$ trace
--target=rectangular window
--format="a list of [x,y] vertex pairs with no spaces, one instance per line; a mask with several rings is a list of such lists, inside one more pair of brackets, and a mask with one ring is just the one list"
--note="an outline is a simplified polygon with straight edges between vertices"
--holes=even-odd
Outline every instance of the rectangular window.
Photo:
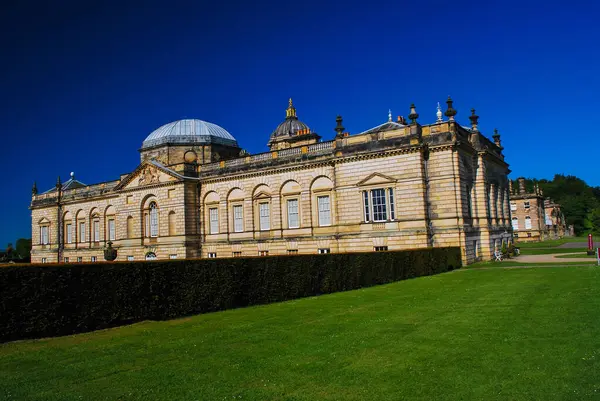
[[510,209],[511,211],[515,211],[517,210],[517,206],[515,202],[510,202]]
[[260,230],[270,230],[270,207],[269,203],[260,203],[259,206],[259,224]]
[[330,250],[330,248],[320,248],[319,250],[318,248],[318,253],[321,254],[327,254],[331,253]]
[[218,208],[210,208],[209,211],[210,230],[210,234],[218,234],[219,230],[218,217]]
[[525,220],[525,229],[530,229],[532,228],[531,219],[530,217],[526,217]]
[[243,206],[241,205],[236,205],[234,206],[233,206],[234,228],[234,232],[243,232]]
[[177,259],[177,254],[170,254],[169,257],[169,259]]
[[371,192],[371,196],[373,208],[373,221],[387,221],[387,216],[386,195],[384,189],[373,189]]
[[299,216],[298,203],[298,199],[291,199],[287,201],[288,224],[288,228],[298,228],[299,226]]
[[259,251],[259,256],[268,256],[269,252],[268,250],[266,251]]
[[174,198],[175,194],[175,190],[173,189],[169,189],[167,192],[167,197],[170,198]]
[[331,225],[331,215],[330,200],[330,196],[317,196],[318,214],[318,218],[319,226],[327,226]]
[[77,257],[77,262],[81,263],[83,260],[83,258],[81,257]]
[[110,219],[109,221],[108,219],[108,239],[112,241],[113,239],[114,241],[116,237],[115,228],[115,221],[114,219]]
[[395,219],[395,210],[394,193],[393,188],[389,188],[388,191],[389,196],[390,214],[390,219],[393,220]]
[[287,254],[290,255],[296,255],[298,254],[298,250],[296,249],[289,249],[291,250],[287,250]]
[[134,256],[132,255],[128,255],[127,257],[127,261],[134,261]]
[[64,257],[64,263],[69,263],[69,257]]
[[95,256],[91,256],[91,262],[97,262],[97,257]]
[[526,209],[530,208],[530,202],[528,201],[524,201],[524,208]]
[[377,252],[388,251],[388,246],[376,246],[375,245],[374,250]]
[[232,256],[235,257],[240,257],[242,256],[242,252],[240,251],[234,251],[233,253],[232,251]]
[[100,227],[98,219],[93,222],[93,242],[99,242],[100,240]]
[[218,255],[214,252],[209,252],[208,254],[208,258],[216,258],[217,256]]
[[70,244],[70,243],[74,242],[72,240],[72,224],[66,224],[66,243]]
[[513,233],[514,238],[518,238],[519,236],[517,232]]
[[41,227],[40,228],[40,244],[46,245],[49,244],[49,227],[47,226],[43,226]]
[[133,195],[127,195],[126,198],[126,203],[128,204],[132,204],[133,202]]
[[519,229],[519,225],[518,218],[513,218],[512,221],[512,226],[513,230],[517,230]]
[[47,263],[47,258],[42,258],[41,263]]
[[79,225],[79,239],[81,243],[85,242],[86,235],[85,234],[85,222],[80,222]]
[[527,235],[528,238],[532,237],[532,233],[530,232],[528,232]]
[[478,241],[476,240],[474,240],[473,243],[474,256],[477,257],[478,257],[479,252],[478,251]]
[[368,191],[363,191],[364,205],[364,216],[365,222],[369,222],[370,220],[370,216],[369,199],[369,195]]

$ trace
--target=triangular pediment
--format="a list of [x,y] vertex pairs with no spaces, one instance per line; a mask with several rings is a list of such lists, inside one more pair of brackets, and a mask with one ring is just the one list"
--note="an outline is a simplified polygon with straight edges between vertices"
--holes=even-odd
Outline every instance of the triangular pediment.
[[368,176],[356,184],[358,186],[364,186],[382,184],[387,184],[392,183],[397,181],[397,180],[389,176],[379,173],[373,173]]
[[184,177],[177,173],[163,166],[154,160],[142,162],[135,170],[122,179],[120,183],[115,188],[115,190],[121,190],[147,186],[152,185],[163,184],[169,182],[183,181]]
[[271,194],[270,194],[266,192],[261,191],[254,195],[254,199],[262,199],[271,198]]

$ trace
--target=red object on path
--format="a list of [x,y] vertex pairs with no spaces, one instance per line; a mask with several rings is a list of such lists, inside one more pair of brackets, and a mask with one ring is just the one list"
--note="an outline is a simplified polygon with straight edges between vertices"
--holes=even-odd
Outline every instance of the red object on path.
[[593,250],[593,243],[592,234],[588,234],[588,250]]

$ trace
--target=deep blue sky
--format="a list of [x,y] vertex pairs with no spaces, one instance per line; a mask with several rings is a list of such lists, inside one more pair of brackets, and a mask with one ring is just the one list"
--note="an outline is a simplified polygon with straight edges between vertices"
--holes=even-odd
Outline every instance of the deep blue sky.
[[300,119],[328,140],[334,135],[335,116],[342,113],[346,129],[354,134],[386,121],[389,108],[395,116],[408,114],[411,102],[416,103],[422,125],[434,121],[436,104],[452,94],[460,123],[468,124],[469,109],[474,106],[480,116],[480,129],[489,136],[496,126],[500,131],[513,178],[521,175],[549,179],[556,173],[575,174],[594,186],[600,185],[597,165],[600,79],[600,37],[597,18],[600,12],[597,2],[505,1],[489,5],[480,1],[338,2],[187,2],[95,2],[94,6],[62,2],[16,2],[0,11],[0,42],[2,51],[0,101],[3,146],[0,167],[5,176],[0,205],[0,248],[20,237],[30,237],[30,188],[35,179],[41,192],[53,186],[58,175],[67,180],[70,170],[85,184],[111,180],[134,169],[139,161],[138,149],[146,136],[162,124],[182,118],[198,118],[224,126],[250,153],[265,151],[269,134],[284,117],[288,97],[293,97]]

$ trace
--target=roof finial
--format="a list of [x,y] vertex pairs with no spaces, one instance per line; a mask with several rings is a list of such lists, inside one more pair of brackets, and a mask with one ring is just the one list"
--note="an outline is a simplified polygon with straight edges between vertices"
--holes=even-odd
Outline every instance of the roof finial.
[[411,123],[415,124],[417,120],[419,116],[420,115],[416,112],[416,108],[413,102],[410,107],[410,113],[408,117],[411,121]]
[[438,101],[437,103],[437,110],[436,114],[437,118],[437,122],[442,122],[443,120],[442,116],[443,116],[441,109],[440,103]]
[[445,114],[449,119],[450,121],[454,121],[454,117],[457,113],[457,112],[453,107],[453,101],[449,95],[448,98],[446,102],[448,106],[447,110],[446,110]]
[[75,176],[75,173],[74,172],[70,172],[70,176],[71,180],[74,180]]
[[337,132],[336,137],[340,137],[339,138],[343,137],[343,132],[345,129],[342,124],[342,120],[343,121],[341,114],[336,117],[336,126],[334,130]]
[[288,107],[286,111],[286,118],[297,118],[295,106],[294,108],[293,103],[291,96],[289,99],[289,103]]
[[471,120],[472,130],[474,131],[478,131],[478,118],[480,117],[475,114],[475,110],[473,107],[471,110],[471,116],[469,116],[470,122]]
[[37,195],[38,191],[36,182],[34,181],[32,188],[32,196]]
[[389,109],[388,114],[388,122],[392,122],[392,114],[391,109]]

